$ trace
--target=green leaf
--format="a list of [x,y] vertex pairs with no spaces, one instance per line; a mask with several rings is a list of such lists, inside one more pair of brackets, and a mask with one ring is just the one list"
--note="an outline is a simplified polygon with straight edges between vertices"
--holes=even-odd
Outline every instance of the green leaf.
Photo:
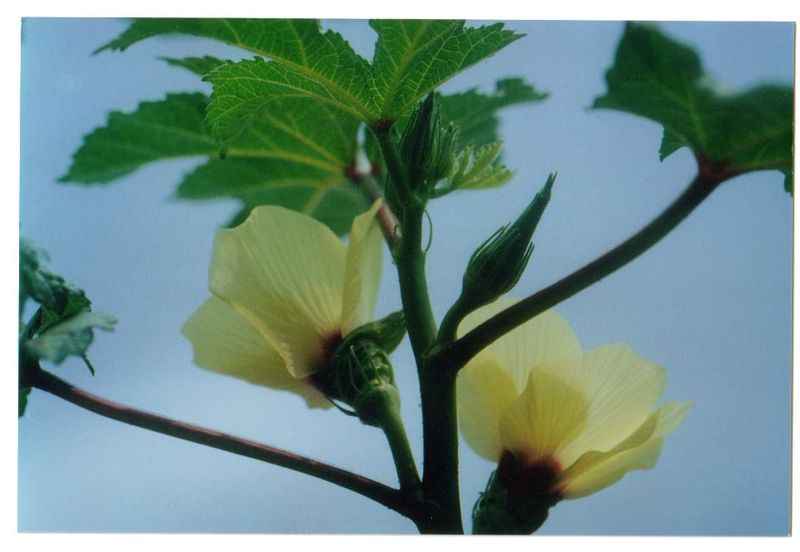
[[[83,291],[66,282],[63,278],[42,265],[47,254],[36,248],[29,240],[20,237],[20,318],[27,299],[32,299],[41,305],[26,326],[20,319],[19,344],[20,350],[20,380],[24,380],[24,375],[39,358],[45,358],[60,364],[68,355],[80,356],[94,375],[94,369],[86,356],[86,350],[93,340],[93,328],[110,330],[116,321],[111,315],[91,311],[91,303]],[[24,410],[23,400],[27,397],[20,394],[20,413]]]
[[446,193],[458,189],[482,189],[501,186],[506,183],[513,177],[513,173],[503,165],[498,162],[502,144],[498,142],[482,146],[475,151],[470,143],[459,154],[453,174],[449,177],[448,187],[441,192]]
[[27,350],[40,358],[45,358],[59,364],[72,355],[84,357],[87,350],[93,339],[93,328],[111,330],[116,322],[115,318],[108,314],[83,310],[52,325],[45,331],[25,343]]
[[20,237],[20,296],[19,313],[21,317],[26,302],[30,298],[40,304],[41,311],[36,318],[36,327],[33,331],[40,331],[59,317],[68,316],[80,310],[90,308],[90,303],[83,291],[66,282],[63,277],[52,272],[43,266],[43,262],[47,257],[45,253],[37,247],[28,239]]
[[368,199],[351,183],[341,179],[338,184],[331,184],[324,186],[293,186],[289,188],[269,188],[241,196],[244,206],[229,222],[229,226],[235,226],[243,222],[254,208],[260,205],[269,204],[281,205],[308,215],[327,225],[338,235],[344,235],[349,231],[353,218],[367,210],[370,205]]
[[361,106],[352,95],[344,94],[337,88],[284,65],[257,58],[235,63],[226,63],[214,70],[204,78],[214,86],[207,118],[213,135],[226,142],[234,140],[255,120],[263,113],[278,114],[277,102],[285,98],[306,98],[336,109],[358,121],[370,119],[365,107]]
[[[255,192],[276,188],[290,189],[294,187],[311,188],[322,184],[332,177],[331,173],[315,167],[277,159],[253,159],[229,157],[223,160],[213,158],[187,175],[178,188],[176,194],[178,198],[192,200],[205,200],[225,197],[242,198]],[[334,179],[339,180],[343,177],[340,172]]]
[[793,88],[782,85],[762,85],[740,92],[723,91],[704,74],[699,58],[693,49],[668,37],[652,25],[628,24],[618,47],[614,64],[606,74],[608,93],[595,100],[594,107],[621,110],[646,117],[663,124],[664,132],[660,153],[662,159],[684,146],[691,148],[699,160],[713,164],[731,176],[757,170],[779,170],[785,174],[785,189],[791,190],[793,155]]
[[234,225],[242,221],[254,206],[267,203],[279,205],[308,214],[327,224],[339,234],[347,232],[353,217],[367,208],[366,201],[346,176],[357,155],[358,122],[332,109],[301,98],[285,98],[276,100],[276,113],[263,113],[231,146],[225,159],[212,159],[187,176],[178,189],[177,197],[197,200],[232,197],[244,202],[244,208],[230,223]]
[[358,126],[358,121],[336,110],[305,98],[276,98],[271,103],[271,109],[259,113],[228,148],[228,156],[249,158],[266,157],[291,161],[303,166],[317,168],[331,174],[342,175],[347,167],[353,163],[356,155]]
[[[310,19],[188,19],[146,18],[134,20],[128,29],[118,37],[97,50],[123,50],[137,42],[157,35],[180,34],[212,39],[237,47],[295,68],[305,73],[318,75],[321,82],[327,80],[332,82],[347,81],[351,74],[354,78],[353,82],[346,83],[344,88],[356,91],[355,86],[367,82],[367,65],[340,35],[331,31],[321,33],[319,21]],[[358,97],[366,98],[366,92],[355,93]]]
[[415,102],[453,76],[480,61],[489,57],[523,35],[504,29],[501,23],[473,28],[465,28],[464,21],[426,20],[374,20],[369,23],[378,35],[372,67],[372,92],[379,107],[379,119],[394,121],[411,107]]
[[27,387],[25,388],[19,388],[18,393],[18,417],[22,417],[24,415],[27,405],[28,401],[28,397],[31,391],[31,388]]
[[[165,58],[168,63],[205,75],[215,88],[210,100],[200,95],[174,94],[162,102],[145,103],[134,113],[113,115],[107,126],[89,135],[64,180],[103,183],[128,173],[146,163],[179,156],[202,155],[211,159],[187,176],[176,194],[186,199],[237,198],[244,206],[231,223],[241,221],[254,206],[267,201],[312,214],[340,233],[348,230],[352,217],[363,209],[365,201],[346,177],[356,161],[359,121],[373,122],[381,110],[382,96],[376,96],[371,68],[338,33],[321,32],[318,21],[303,20],[144,19],[135,21],[121,36],[100,49],[123,49],[150,36],[179,33],[222,41],[268,58],[220,63],[216,58]],[[497,25],[466,30],[462,22],[378,22],[372,25],[382,29],[375,63],[385,77],[389,62],[403,58],[404,67],[392,73],[400,86],[391,91],[391,101],[405,101],[404,93],[412,84],[426,90],[489,55],[519,37]],[[538,99],[538,93],[517,79],[499,82],[496,94],[485,97],[473,91],[467,95],[485,99],[472,114],[456,97],[451,103],[452,117],[463,119],[475,140],[488,140],[496,133],[495,111],[507,105]],[[395,51],[392,37],[407,31],[417,32],[418,42]],[[150,128],[167,120],[170,128]]]
[[60,180],[64,182],[75,182],[87,184],[106,183],[130,173],[145,164],[166,159],[196,155],[215,155],[219,150],[219,146],[208,133],[203,121],[209,98],[199,93],[185,94],[170,94],[162,101],[141,103],[136,111],[131,113],[112,112],[109,116],[107,125],[96,129],[84,138],[84,143],[74,155],[70,169]]
[[369,202],[355,186],[340,173],[330,174],[308,167],[294,167],[284,162],[267,159],[241,159],[230,158],[223,160],[211,160],[186,177],[177,191],[178,198],[195,200],[206,200],[227,197],[238,199],[244,206],[227,225],[235,226],[244,221],[254,207],[265,204],[278,205],[312,216],[327,225],[340,236],[347,233],[353,218],[369,207]]
[[224,63],[224,61],[212,56],[205,56],[201,57],[174,58],[166,57],[162,57],[161,59],[170,65],[183,68],[199,76],[203,76],[210,72],[211,70]]
[[42,333],[48,330],[52,326],[64,319],[91,308],[91,303],[82,290],[75,288],[70,288],[63,306],[55,309],[49,308],[43,306],[39,319],[39,323],[36,329],[37,333]]
[[459,129],[459,136],[458,146],[463,147],[471,142],[476,148],[499,140],[498,130],[499,122],[497,116],[498,111],[508,107],[525,103],[538,102],[544,100],[548,95],[539,91],[519,78],[508,78],[497,81],[494,93],[487,95],[473,89],[460,93],[448,95],[439,95],[443,121],[455,123]]
[[[275,112],[264,112],[253,121],[237,139],[228,146],[224,162],[218,158],[219,147],[203,125],[203,114],[208,101],[202,94],[175,94],[160,102],[146,102],[134,113],[112,115],[108,125],[87,136],[83,147],[76,153],[72,168],[64,180],[87,182],[107,181],[132,171],[143,164],[173,157],[204,155],[209,158],[208,162],[188,175],[178,191],[178,197],[186,199],[207,199],[229,196],[237,198],[277,186],[285,188],[300,187],[299,193],[288,196],[311,196],[318,189],[344,184],[344,176],[356,158],[358,122],[336,110],[302,98],[281,98],[274,101]],[[341,229],[340,216],[324,215]],[[349,206],[344,206],[343,217],[354,211]],[[261,194],[264,200],[285,196]],[[279,200],[278,204],[290,207],[290,202]],[[306,206],[303,202],[297,210],[303,211]],[[250,201],[247,211],[255,204]]]
[[[260,19],[141,19],[135,21],[122,35],[98,50],[111,49],[121,50],[140,40],[157,35],[178,33],[214,39],[249,51],[272,60],[269,64],[261,59],[227,63],[207,77],[216,89],[212,98],[222,104],[209,112],[209,118],[216,135],[225,140],[234,137],[249,120],[251,111],[261,111],[273,96],[302,94],[326,102],[367,121],[373,111],[369,88],[369,66],[339,34],[331,31],[321,32],[319,22],[314,20]],[[234,111],[229,114],[224,112],[229,109]]]

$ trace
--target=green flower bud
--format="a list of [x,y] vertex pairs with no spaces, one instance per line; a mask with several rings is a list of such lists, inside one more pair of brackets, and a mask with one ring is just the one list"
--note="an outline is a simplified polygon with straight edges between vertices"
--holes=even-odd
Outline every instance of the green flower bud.
[[427,199],[438,181],[449,176],[453,169],[455,160],[455,139],[457,131],[452,123],[443,128],[440,109],[433,93],[429,93],[427,97],[416,106],[400,140],[399,149],[400,157],[408,173],[410,183],[416,193]]
[[551,174],[543,188],[514,223],[504,226],[487,239],[471,256],[463,278],[461,297],[460,301],[471,311],[493,301],[511,289],[518,281],[527,265],[533,249],[531,242],[533,234],[549,201],[552,187],[555,180],[555,174]]

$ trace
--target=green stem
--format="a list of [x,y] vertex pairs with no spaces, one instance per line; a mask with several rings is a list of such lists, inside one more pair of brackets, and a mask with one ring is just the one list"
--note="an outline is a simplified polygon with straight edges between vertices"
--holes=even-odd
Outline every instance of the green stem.
[[416,493],[420,490],[421,482],[417,470],[415,461],[412,453],[399,410],[395,408],[387,408],[381,422],[381,427],[387,439],[396,468],[401,491],[408,493]]
[[457,337],[457,330],[460,323],[468,313],[467,306],[463,300],[463,296],[460,295],[448,311],[442,321],[437,340],[437,345],[445,345],[454,342]]
[[436,352],[436,358],[441,357],[456,369],[460,368],[481,350],[509,331],[593,284],[629,263],[657,243],[680,223],[714,191],[724,178],[706,171],[701,162],[701,170],[684,192],[658,216],[638,232],[611,250],[557,282],[522,300],[486,321],[455,342]]
[[391,181],[401,205],[402,217],[402,237],[394,252],[394,256],[398,272],[401,296],[410,340],[417,365],[420,388],[423,430],[423,490],[425,501],[430,505],[424,516],[416,521],[420,531],[426,533],[463,533],[461,520],[458,473],[458,450],[455,391],[455,372],[426,362],[426,354],[434,342],[437,332],[429,296],[425,272],[425,255],[422,249],[422,235],[424,204],[413,191],[388,131],[376,133]]
[[378,142],[389,175],[398,197],[404,208],[412,206],[424,207],[422,203],[413,192],[410,185],[408,175],[400,158],[394,143],[392,142],[390,129],[379,131],[373,131]]
[[455,372],[444,366],[429,364],[420,374],[420,384],[422,400],[424,451],[424,464],[423,487],[426,498],[431,505],[424,532],[443,534],[463,534],[463,529],[460,510],[458,439],[455,376]]
[[408,494],[357,474],[296,454],[238,437],[163,417],[106,400],[80,389],[37,367],[28,375],[31,386],[47,392],[94,413],[135,426],[290,469],[327,481],[362,495],[412,519],[419,509],[419,504]]
[[423,211],[416,209],[404,209],[403,237],[395,253],[402,301],[410,340],[419,369],[423,368],[424,354],[432,344],[437,332],[427,287],[425,271],[425,256],[421,244]]

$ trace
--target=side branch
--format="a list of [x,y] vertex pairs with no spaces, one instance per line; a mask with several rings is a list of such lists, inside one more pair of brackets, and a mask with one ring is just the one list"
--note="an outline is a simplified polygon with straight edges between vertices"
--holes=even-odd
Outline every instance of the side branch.
[[209,429],[181,422],[115,403],[89,393],[72,385],[52,374],[40,369],[34,369],[30,375],[30,382],[32,386],[50,393],[89,411],[122,422],[167,435],[251,458],[297,471],[343,487],[360,494],[408,517],[414,508],[403,493],[376,481],[330,465],[286,451],[259,443]]
[[658,242],[671,231],[708,197],[724,178],[701,171],[684,192],[656,218],[638,232],[614,248],[557,282],[522,300],[486,321],[449,346],[437,352],[436,356],[442,355],[455,370],[461,368],[480,351],[500,337],[520,325],[595,283],[632,261]]
[[391,251],[399,243],[400,237],[400,223],[386,201],[374,178],[371,175],[359,174],[351,176],[351,180],[355,183],[370,200],[374,202],[379,199],[384,199],[383,203],[378,212],[378,220],[387,243]]

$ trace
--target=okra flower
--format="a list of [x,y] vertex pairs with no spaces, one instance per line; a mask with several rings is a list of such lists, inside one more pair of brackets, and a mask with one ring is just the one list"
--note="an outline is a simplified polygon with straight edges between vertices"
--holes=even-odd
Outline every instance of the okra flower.
[[369,210],[353,219],[348,246],[323,224],[307,216],[276,206],[256,207],[246,221],[236,228],[221,230],[215,238],[209,274],[209,288],[213,296],[202,305],[185,324],[182,331],[194,346],[194,362],[203,368],[240,378],[255,384],[292,391],[301,395],[310,407],[327,407],[331,404],[314,385],[311,376],[325,368],[326,361],[344,336],[372,319],[380,276],[382,235],[374,219],[381,202],[376,202]]
[[[476,356],[462,371],[458,379],[459,425],[465,440],[480,456],[498,462],[498,467],[474,514],[476,527],[487,532],[505,532],[498,524],[497,513],[486,510],[536,504],[543,523],[548,508],[559,500],[586,496],[613,484],[629,471],[654,467],[659,456],[664,436],[678,427],[691,402],[669,402],[653,410],[665,387],[667,374],[663,368],[641,358],[625,344],[606,345],[584,352],[567,323],[549,310],[510,332]],[[460,326],[463,333],[512,303],[505,299],[472,313]]]

